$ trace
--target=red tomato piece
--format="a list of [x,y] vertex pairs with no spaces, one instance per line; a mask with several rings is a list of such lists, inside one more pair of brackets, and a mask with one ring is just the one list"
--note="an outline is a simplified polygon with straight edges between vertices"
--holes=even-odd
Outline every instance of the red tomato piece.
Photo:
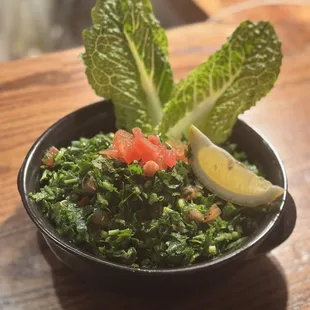
[[42,161],[45,166],[53,167],[54,165],[54,160],[51,154],[46,154],[43,159]]
[[188,186],[184,188],[182,192],[182,197],[186,200],[191,200],[195,198],[199,190],[196,187],[192,186]]
[[188,160],[186,156],[185,157],[185,153],[187,149],[187,145],[184,143],[183,142],[171,139],[169,139],[166,143],[172,148],[175,150],[177,159],[178,160],[185,162],[188,162]]
[[151,160],[152,161],[148,161],[144,164],[143,168],[144,174],[148,177],[153,177],[155,174],[159,169],[159,165],[155,162]]
[[159,158],[157,161],[157,162],[159,166],[159,170],[166,170],[168,166],[167,165],[162,158]]
[[160,170],[166,170],[168,166],[167,165],[165,161],[166,154],[167,150],[165,146],[162,143],[159,147],[159,154],[156,160],[157,164],[158,163]]
[[149,161],[153,161],[158,165],[159,169],[167,169],[167,166],[171,168],[175,165],[177,160],[181,160],[187,162],[187,159],[185,153],[187,146],[183,143],[179,141],[171,140],[168,144],[172,149],[167,149],[166,145],[160,142],[160,138],[155,135],[151,135],[146,138],[139,127],[137,127],[132,129],[132,134],[123,130],[119,130],[115,133],[112,146],[109,149],[100,151],[99,153],[105,155],[109,158],[118,159],[128,164],[129,164],[135,160],[140,161],[142,166]]
[[135,138],[144,138],[144,136],[141,130],[142,129],[135,127],[137,128],[133,128],[132,131]]
[[192,220],[196,222],[202,222],[200,223],[204,222],[204,217],[202,213],[198,210],[194,208],[186,215],[186,217],[187,219]]
[[148,136],[148,141],[149,141],[153,144],[158,146],[162,144],[161,143],[160,140],[158,136],[157,136],[152,135]]
[[126,153],[124,155],[125,162],[128,164],[132,163],[135,160],[140,160],[141,157],[137,149],[135,149],[133,142],[128,149],[127,147]]
[[110,159],[118,159],[119,157],[119,151],[117,149],[113,148],[109,148],[101,151],[99,151],[99,154],[104,155],[105,155]]
[[59,151],[56,147],[52,146],[53,147],[50,147],[49,151],[53,154],[55,154]]
[[218,217],[221,213],[221,209],[216,205],[218,204],[213,204],[210,208],[206,213],[205,215],[205,219],[204,222],[209,222],[213,220]]
[[118,142],[131,141],[133,139],[133,135],[128,132],[124,130],[121,129],[117,131],[114,135],[113,144],[116,145],[118,144]]
[[59,150],[55,147],[53,146],[49,148],[46,152],[42,160],[43,164],[47,166],[52,167],[54,166],[54,159],[53,155],[55,155]]
[[131,163],[133,160],[132,156],[131,156],[133,140],[133,135],[123,130],[119,130],[115,133],[113,141],[113,148],[118,150],[118,158],[123,161],[127,163]]
[[177,157],[175,151],[173,149],[169,150],[167,148],[164,160],[168,167],[172,168],[176,163]]
[[177,156],[177,160],[182,161],[186,163],[188,162],[188,158],[184,155],[182,156]]
[[138,133],[137,136],[135,133],[135,136],[133,144],[133,148],[136,149],[142,161],[142,163],[146,163],[148,161],[152,160],[156,162],[156,160],[158,157],[160,153],[160,151],[158,147],[149,141]]
[[122,160],[126,162],[127,163],[129,163],[133,160],[131,155],[132,151],[132,141],[128,141],[124,140],[123,142],[119,142],[117,147],[119,154],[120,159],[124,159]]

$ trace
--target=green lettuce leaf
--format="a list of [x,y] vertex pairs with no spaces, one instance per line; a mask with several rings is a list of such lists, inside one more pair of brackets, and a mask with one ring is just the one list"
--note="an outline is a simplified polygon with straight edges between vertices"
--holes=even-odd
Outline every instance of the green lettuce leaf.
[[97,95],[113,101],[117,122],[116,127],[130,130],[137,125],[145,132],[150,133],[161,120],[163,113],[163,105],[170,99],[173,86],[173,80],[172,71],[168,59],[167,39],[164,31],[154,17],[149,0],[98,0],[92,12],[93,27],[83,31],[83,36],[85,51],[82,57],[86,66],[86,74],[89,82]]
[[[155,40],[156,44],[160,46],[163,52],[168,56],[168,42],[166,34],[164,30],[157,21],[154,17],[153,10],[151,4],[149,0],[145,0],[141,1],[137,1],[141,4],[135,4],[138,5],[143,6],[144,16],[146,17],[151,29],[153,33],[153,39]],[[112,2],[112,9],[115,5],[115,1],[97,0],[96,4],[92,10],[92,15],[91,13],[93,24],[101,24],[107,16],[106,11],[110,9]],[[131,2],[135,3],[134,1]]]
[[165,105],[163,118],[159,126],[159,131],[170,136],[177,138],[188,135],[189,127],[192,123],[206,134],[214,143],[223,143],[230,135],[238,116],[251,107],[271,90],[279,74],[282,61],[281,44],[271,24],[267,22],[253,23],[245,20],[235,31],[224,45],[204,63],[192,71],[186,79],[180,81],[173,91],[172,99]]

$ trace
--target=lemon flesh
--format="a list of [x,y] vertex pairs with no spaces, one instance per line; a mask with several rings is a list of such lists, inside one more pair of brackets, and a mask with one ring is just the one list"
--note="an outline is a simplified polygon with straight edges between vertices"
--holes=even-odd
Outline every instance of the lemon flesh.
[[253,207],[267,204],[275,200],[283,194],[284,189],[273,184],[264,178],[257,175],[246,167],[225,150],[213,144],[209,138],[202,133],[199,129],[192,125],[190,129],[190,144],[192,152],[191,163],[192,169],[196,176],[203,185],[212,192],[225,200],[242,206]]

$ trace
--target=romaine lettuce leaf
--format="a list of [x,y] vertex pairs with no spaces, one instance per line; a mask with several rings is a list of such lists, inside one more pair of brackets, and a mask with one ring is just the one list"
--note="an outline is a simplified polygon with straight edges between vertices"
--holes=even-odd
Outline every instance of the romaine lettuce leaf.
[[98,0],[92,12],[93,27],[84,30],[83,37],[85,48],[83,59],[86,66],[86,73],[89,82],[97,95],[113,101],[117,120],[116,127],[130,130],[136,126],[140,127],[144,132],[151,133],[162,117],[163,111],[162,106],[170,99],[173,86],[173,77],[167,54],[167,39],[164,31],[154,17],[149,0]]
[[230,135],[239,114],[250,108],[271,90],[279,74],[282,61],[281,44],[271,24],[267,22],[253,23],[245,20],[235,31],[224,45],[204,63],[192,71],[186,79],[181,80],[174,90],[171,100],[165,105],[163,118],[159,126],[159,131],[170,136],[177,138],[188,135],[189,126],[193,124],[206,134],[214,143],[223,143]]

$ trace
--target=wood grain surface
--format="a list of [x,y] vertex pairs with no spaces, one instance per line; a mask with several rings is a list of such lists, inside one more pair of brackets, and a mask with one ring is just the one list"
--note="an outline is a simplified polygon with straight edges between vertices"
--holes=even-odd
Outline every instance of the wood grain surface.
[[[158,298],[135,294],[109,292],[82,281],[72,271],[60,264],[46,246],[22,207],[16,186],[17,173],[27,151],[38,136],[49,126],[61,117],[80,107],[99,99],[94,95],[85,78],[83,65],[77,58],[82,49],[76,49],[32,59],[26,59],[0,65],[0,187],[1,191],[0,226],[0,309],[10,310],[55,309],[75,310],[86,309],[280,309],[310,309],[310,236],[309,232],[310,210],[309,203],[310,181],[310,110],[309,98],[310,80],[310,19],[304,18],[310,11],[305,7],[302,16],[286,10],[286,16],[274,14],[269,16],[283,42],[284,59],[280,77],[271,93],[255,107],[241,117],[263,134],[275,146],[284,162],[288,175],[290,191],[296,202],[298,214],[297,224],[294,232],[288,240],[269,255],[253,262],[241,272],[236,271],[236,275],[207,289],[201,288],[187,294],[172,295],[168,292],[163,292],[162,298]],[[181,78],[223,44],[226,38],[237,25],[235,20],[229,22],[197,24],[169,31],[170,56],[176,79]],[[209,283],[215,279],[205,279]]]

